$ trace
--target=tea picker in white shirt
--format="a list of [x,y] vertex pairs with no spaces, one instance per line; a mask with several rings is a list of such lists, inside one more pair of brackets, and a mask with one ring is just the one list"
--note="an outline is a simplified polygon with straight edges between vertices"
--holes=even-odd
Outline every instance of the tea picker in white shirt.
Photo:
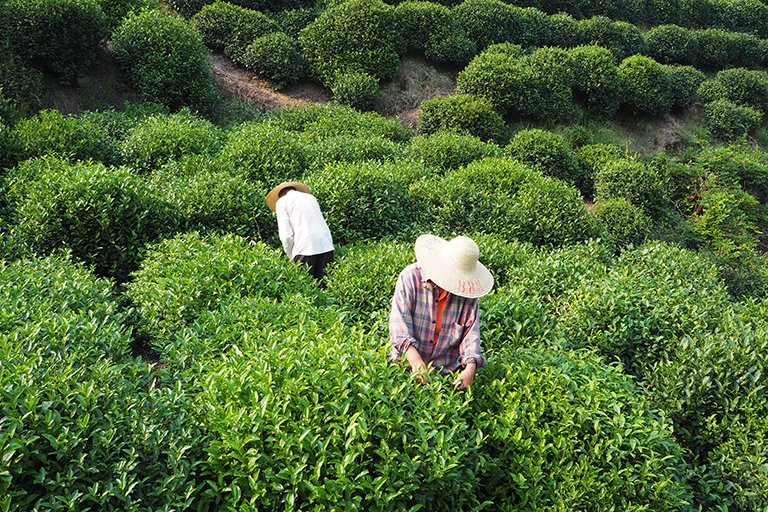
[[311,275],[319,281],[323,278],[326,265],[333,261],[334,251],[332,236],[320,209],[318,202],[306,185],[300,182],[284,182],[272,189],[266,196],[266,201],[269,208],[276,213],[279,235],[285,252],[292,260],[307,264]]

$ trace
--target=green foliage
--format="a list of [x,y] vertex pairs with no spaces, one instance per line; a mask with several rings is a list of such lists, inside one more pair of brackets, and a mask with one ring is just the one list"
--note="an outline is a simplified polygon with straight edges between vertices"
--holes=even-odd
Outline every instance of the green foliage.
[[286,9],[275,14],[275,18],[281,28],[281,31],[287,34],[294,39],[298,39],[300,32],[317,18],[318,14],[318,10],[314,7],[302,7],[300,8]]
[[624,197],[633,204],[640,207],[651,216],[658,214],[667,204],[669,196],[670,186],[667,178],[659,168],[633,159],[624,158],[610,161],[596,169],[593,175],[595,190],[595,200],[599,201]]
[[181,389],[161,389],[147,365],[129,360],[130,335],[126,312],[119,307],[110,282],[96,278],[86,269],[58,256],[0,264],[0,298],[4,307],[0,320],[0,408],[2,412],[0,442],[4,456],[0,462],[3,477],[0,487],[4,505],[12,510],[41,510],[62,511],[83,507],[105,510],[156,510],[187,507],[196,484],[194,459],[201,459],[200,447],[206,442],[192,422]]
[[117,141],[122,141],[128,133],[146,118],[150,116],[165,115],[169,114],[168,109],[161,104],[144,102],[138,103],[125,102],[121,110],[116,110],[113,108],[102,110],[88,111],[84,111],[78,114],[77,118],[85,122],[97,125],[100,129],[106,132],[108,136]]
[[20,239],[43,255],[60,248],[68,248],[76,258],[92,266],[98,275],[112,277],[122,282],[137,267],[146,244],[176,226],[174,216],[166,205],[151,195],[139,177],[124,168],[109,168],[99,163],[70,163],[51,157],[42,159],[30,160],[16,168],[11,176],[9,195]]
[[292,181],[301,175],[306,165],[306,149],[304,143],[298,134],[283,130],[269,122],[247,122],[229,131],[227,140],[221,151],[221,157],[235,168],[243,172],[252,180],[260,181],[273,186],[282,181]]
[[742,68],[734,68],[720,71],[714,77],[703,82],[699,88],[697,95],[699,100],[706,103],[716,100],[726,100],[740,105],[749,106],[763,113],[768,112],[768,75],[763,71],[749,70]]
[[377,79],[373,76],[363,71],[350,71],[338,73],[334,79],[330,87],[335,101],[341,104],[355,108],[362,111],[370,110],[374,110],[377,104],[379,97],[379,84]]
[[148,186],[152,193],[166,202],[179,217],[179,230],[221,233],[233,233],[277,244],[275,221],[264,200],[268,191],[262,186],[247,179],[227,162],[204,155],[188,155],[178,161],[170,162],[152,173],[148,181]]
[[288,131],[303,133],[305,139],[314,140],[343,135],[382,137],[397,142],[403,142],[409,140],[412,134],[411,128],[395,118],[388,118],[373,112],[366,112],[362,113],[350,107],[330,104],[323,105],[317,104],[308,106],[281,110],[275,113],[271,120],[274,125]]
[[742,67],[757,68],[764,66],[765,60],[765,43],[755,35],[713,28],[700,30],[688,29],[673,25],[663,25],[650,30],[646,38],[649,54],[659,62],[691,65],[699,68],[718,69]]
[[715,100],[705,104],[705,112],[707,128],[711,136],[725,140],[732,140],[745,136],[753,131],[760,125],[763,118],[763,112],[749,106],[743,106],[727,100]]
[[619,59],[624,59],[633,55],[646,53],[646,44],[640,29],[634,25],[621,21],[616,21],[604,16],[595,16],[591,18],[579,21],[584,44],[600,46],[608,49]]
[[145,10],[128,16],[115,31],[112,38],[112,47],[119,62],[126,68],[134,86],[145,100],[162,103],[173,110],[186,106],[204,113],[210,111],[218,98],[209,67],[207,51],[199,34],[188,22],[157,10]]
[[747,191],[762,203],[768,202],[768,160],[764,152],[745,145],[733,144],[728,146],[716,147],[707,147],[697,154],[691,163],[695,176],[705,178],[711,174],[717,176],[717,183],[733,188],[740,187]]
[[649,56],[661,63],[668,64],[683,64],[696,65],[700,63],[701,53],[697,31],[675,25],[665,24],[650,28],[645,36]]
[[13,129],[13,134],[20,144],[23,158],[30,158],[48,155],[55,155],[72,161],[83,160],[96,160],[107,164],[118,163],[122,158],[119,147],[114,139],[96,122],[90,119],[71,116],[65,116],[56,110],[44,110],[32,117],[20,120]]
[[130,13],[138,11],[144,8],[149,8],[158,4],[154,0],[98,0],[99,5],[106,16],[110,29],[115,27]]
[[589,190],[590,186],[583,171],[571,150],[560,135],[542,129],[526,129],[516,133],[505,150],[507,155],[533,168],[545,175],[555,177],[583,190]]
[[467,63],[477,50],[474,43],[459,25],[452,11],[444,5],[427,1],[408,1],[401,2],[395,7],[395,11],[403,47],[402,52],[418,51],[423,53],[426,57],[437,62],[446,62]]
[[672,348],[669,341],[677,336],[711,332],[718,324],[729,297],[715,266],[705,258],[692,252],[661,243],[655,243],[624,251],[613,268],[603,277],[593,281],[587,281],[560,300],[567,306],[561,317],[566,339],[575,346],[595,348],[608,359],[619,358],[625,365],[628,372],[642,379],[665,352]]
[[263,13],[226,2],[218,0],[216,2],[206,5],[190,19],[190,23],[200,32],[206,45],[212,49],[222,51],[226,50],[227,54],[239,63],[246,49],[255,39],[279,30],[278,24]]
[[507,139],[507,128],[503,119],[494,109],[493,103],[488,99],[467,94],[460,94],[456,96],[438,96],[422,102],[418,128],[418,133],[427,135],[442,130],[448,130],[475,136],[486,142],[504,143]]
[[431,228],[444,235],[475,232],[500,235],[510,240],[517,239],[540,245],[561,245],[587,239],[595,234],[594,226],[578,191],[557,179],[546,177],[514,160],[490,158],[470,163],[467,167],[417,183],[412,190],[417,199],[425,204],[431,223]]
[[547,25],[541,37],[542,46],[549,46],[565,48],[575,47],[583,43],[584,36],[580,21],[568,14],[561,12],[549,16]]
[[15,121],[17,116],[30,115],[38,110],[44,93],[43,76],[42,72],[27,65],[16,53],[13,49],[10,40],[5,37],[0,37],[0,89],[6,102],[6,111],[2,116],[6,123]]
[[705,74],[699,70],[691,66],[670,66],[666,68],[669,73],[672,85],[670,93],[671,108],[676,109],[686,110],[693,104],[697,94],[698,89],[706,78]]
[[516,31],[516,15],[514,7],[499,0],[464,0],[452,9],[454,18],[460,27],[474,44],[478,52],[495,43],[499,43],[515,41]]
[[649,236],[652,228],[652,219],[639,207],[633,204],[627,199],[622,196],[597,202],[593,211],[597,221],[601,224],[611,241],[621,248],[631,245],[641,246]]
[[393,291],[399,275],[403,268],[416,261],[412,242],[398,242],[384,240],[347,245],[329,268],[325,280],[327,294],[340,311],[348,314],[352,320],[363,322],[377,321],[385,323],[390,311]]
[[400,234],[416,221],[417,211],[415,202],[408,192],[408,185],[424,175],[423,167],[406,163],[385,163],[370,161],[357,163],[337,163],[328,165],[321,170],[313,172],[306,177],[306,182],[312,192],[316,196],[336,242],[344,244],[371,238],[376,239]]
[[476,136],[464,134],[444,130],[428,135],[418,135],[410,143],[407,154],[410,159],[423,162],[425,166],[439,173],[465,166],[474,161],[489,157],[499,157],[502,153],[501,149],[495,144],[488,142],[484,142]]
[[673,83],[668,68],[649,57],[634,55],[623,60],[618,67],[618,72],[624,93],[624,102],[635,114],[659,115],[670,111],[672,104],[672,91]]
[[756,247],[758,243],[757,235],[758,231],[757,220],[762,214],[759,202],[752,196],[739,188],[720,187],[716,181],[710,178],[704,182],[697,200],[696,214],[691,219],[691,223],[695,231],[704,241],[708,246],[721,255],[728,255]]
[[306,59],[312,72],[325,85],[331,84],[338,73],[353,71],[364,72],[380,80],[386,80],[395,76],[399,67],[399,57],[396,50],[397,27],[394,8],[378,0],[352,0],[331,7],[321,13],[318,18],[303,30],[299,37]]
[[322,295],[308,273],[276,250],[260,242],[250,242],[233,234],[203,236],[195,231],[162,241],[149,250],[132,282],[128,283],[126,293],[138,310],[141,330],[149,336],[152,344],[162,351],[165,342],[176,330],[192,322],[206,312],[217,309],[223,304],[242,297],[259,297],[282,299],[297,293],[310,297]]
[[183,16],[189,18],[200,11],[205,6],[214,2],[216,0],[168,0],[167,3]]
[[204,155],[216,153],[222,145],[224,136],[218,128],[210,122],[195,115],[186,110],[174,114],[150,116],[142,120],[127,133],[122,145],[125,164],[145,173],[156,168],[171,160],[177,159],[184,155],[200,154]]
[[311,142],[306,146],[308,165],[308,171],[319,170],[326,165],[338,162],[360,162],[369,160],[388,161],[397,161],[403,157],[405,150],[402,144],[380,136],[364,135],[337,135]]
[[281,32],[275,32],[258,38],[246,47],[241,59],[244,66],[270,79],[277,89],[298,82],[304,75],[304,64],[300,46],[297,41],[286,34]]
[[46,68],[65,81],[73,80],[77,73],[90,67],[94,60],[100,43],[108,35],[108,21],[97,0],[5,0],[0,6],[0,30],[7,34],[13,46],[13,50],[28,63]]
[[570,50],[573,75],[573,89],[577,98],[582,98],[585,105],[589,111],[600,116],[612,116],[618,109],[623,95],[622,84],[619,78],[615,56],[609,50],[598,46],[580,46]]
[[483,454],[489,454],[479,476],[480,494],[502,510],[563,510],[568,509],[606,511],[625,507],[660,510],[677,510],[690,505],[692,492],[683,479],[687,469],[681,449],[674,441],[669,423],[652,410],[632,382],[616,366],[607,366],[596,357],[584,352],[521,349],[502,351],[478,377],[474,424],[484,432]]
[[0,120],[0,170],[12,167],[20,160],[22,153],[22,146],[16,134]]

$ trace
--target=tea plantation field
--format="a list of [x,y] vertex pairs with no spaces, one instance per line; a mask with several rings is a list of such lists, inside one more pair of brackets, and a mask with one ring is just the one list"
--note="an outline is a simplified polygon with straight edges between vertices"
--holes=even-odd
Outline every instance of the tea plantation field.
[[[759,0],[505,2],[486,0],[456,2],[302,1],[0,0],[0,206],[0,511],[391,511],[573,511],[768,511],[768,399],[763,379],[768,370],[767,153],[768,76],[764,68],[768,10]],[[397,275],[415,259],[413,244],[419,233],[472,236],[497,282],[493,292],[480,300],[482,341],[487,363],[466,393],[452,389],[453,378],[432,373],[424,386],[388,357],[387,320]],[[305,181],[319,201],[337,246],[324,289],[282,253],[265,195],[277,182]],[[282,88],[309,79],[332,91],[333,104],[260,112],[222,99],[208,68],[208,52],[216,50]],[[380,86],[393,78],[404,55],[415,55],[456,72],[456,94],[424,101],[416,127],[375,113]],[[102,51],[122,65],[136,101],[69,114],[45,107],[46,90],[79,83]],[[660,150],[631,139],[663,118],[689,125]]]

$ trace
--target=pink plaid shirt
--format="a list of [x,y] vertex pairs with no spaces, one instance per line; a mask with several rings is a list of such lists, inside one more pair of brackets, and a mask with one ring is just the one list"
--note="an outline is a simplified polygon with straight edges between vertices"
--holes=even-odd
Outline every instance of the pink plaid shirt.
[[415,347],[426,363],[439,368],[445,373],[454,371],[464,366],[466,361],[473,357],[479,367],[486,363],[481,355],[480,336],[480,320],[478,299],[471,299],[449,294],[443,314],[441,329],[436,343],[433,343],[437,320],[439,289],[423,275],[421,267],[415,263],[403,269],[398,279],[393,297],[389,325],[391,347],[390,354],[393,360],[399,360],[410,346]]

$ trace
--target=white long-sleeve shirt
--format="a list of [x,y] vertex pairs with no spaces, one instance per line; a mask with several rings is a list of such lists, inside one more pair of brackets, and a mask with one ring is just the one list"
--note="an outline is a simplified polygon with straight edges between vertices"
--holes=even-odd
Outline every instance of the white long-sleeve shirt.
[[330,231],[321,212],[318,202],[313,195],[295,190],[289,190],[285,195],[277,200],[275,208],[280,238],[286,254],[292,259],[299,255],[306,256],[325,253],[333,250],[333,243]]

